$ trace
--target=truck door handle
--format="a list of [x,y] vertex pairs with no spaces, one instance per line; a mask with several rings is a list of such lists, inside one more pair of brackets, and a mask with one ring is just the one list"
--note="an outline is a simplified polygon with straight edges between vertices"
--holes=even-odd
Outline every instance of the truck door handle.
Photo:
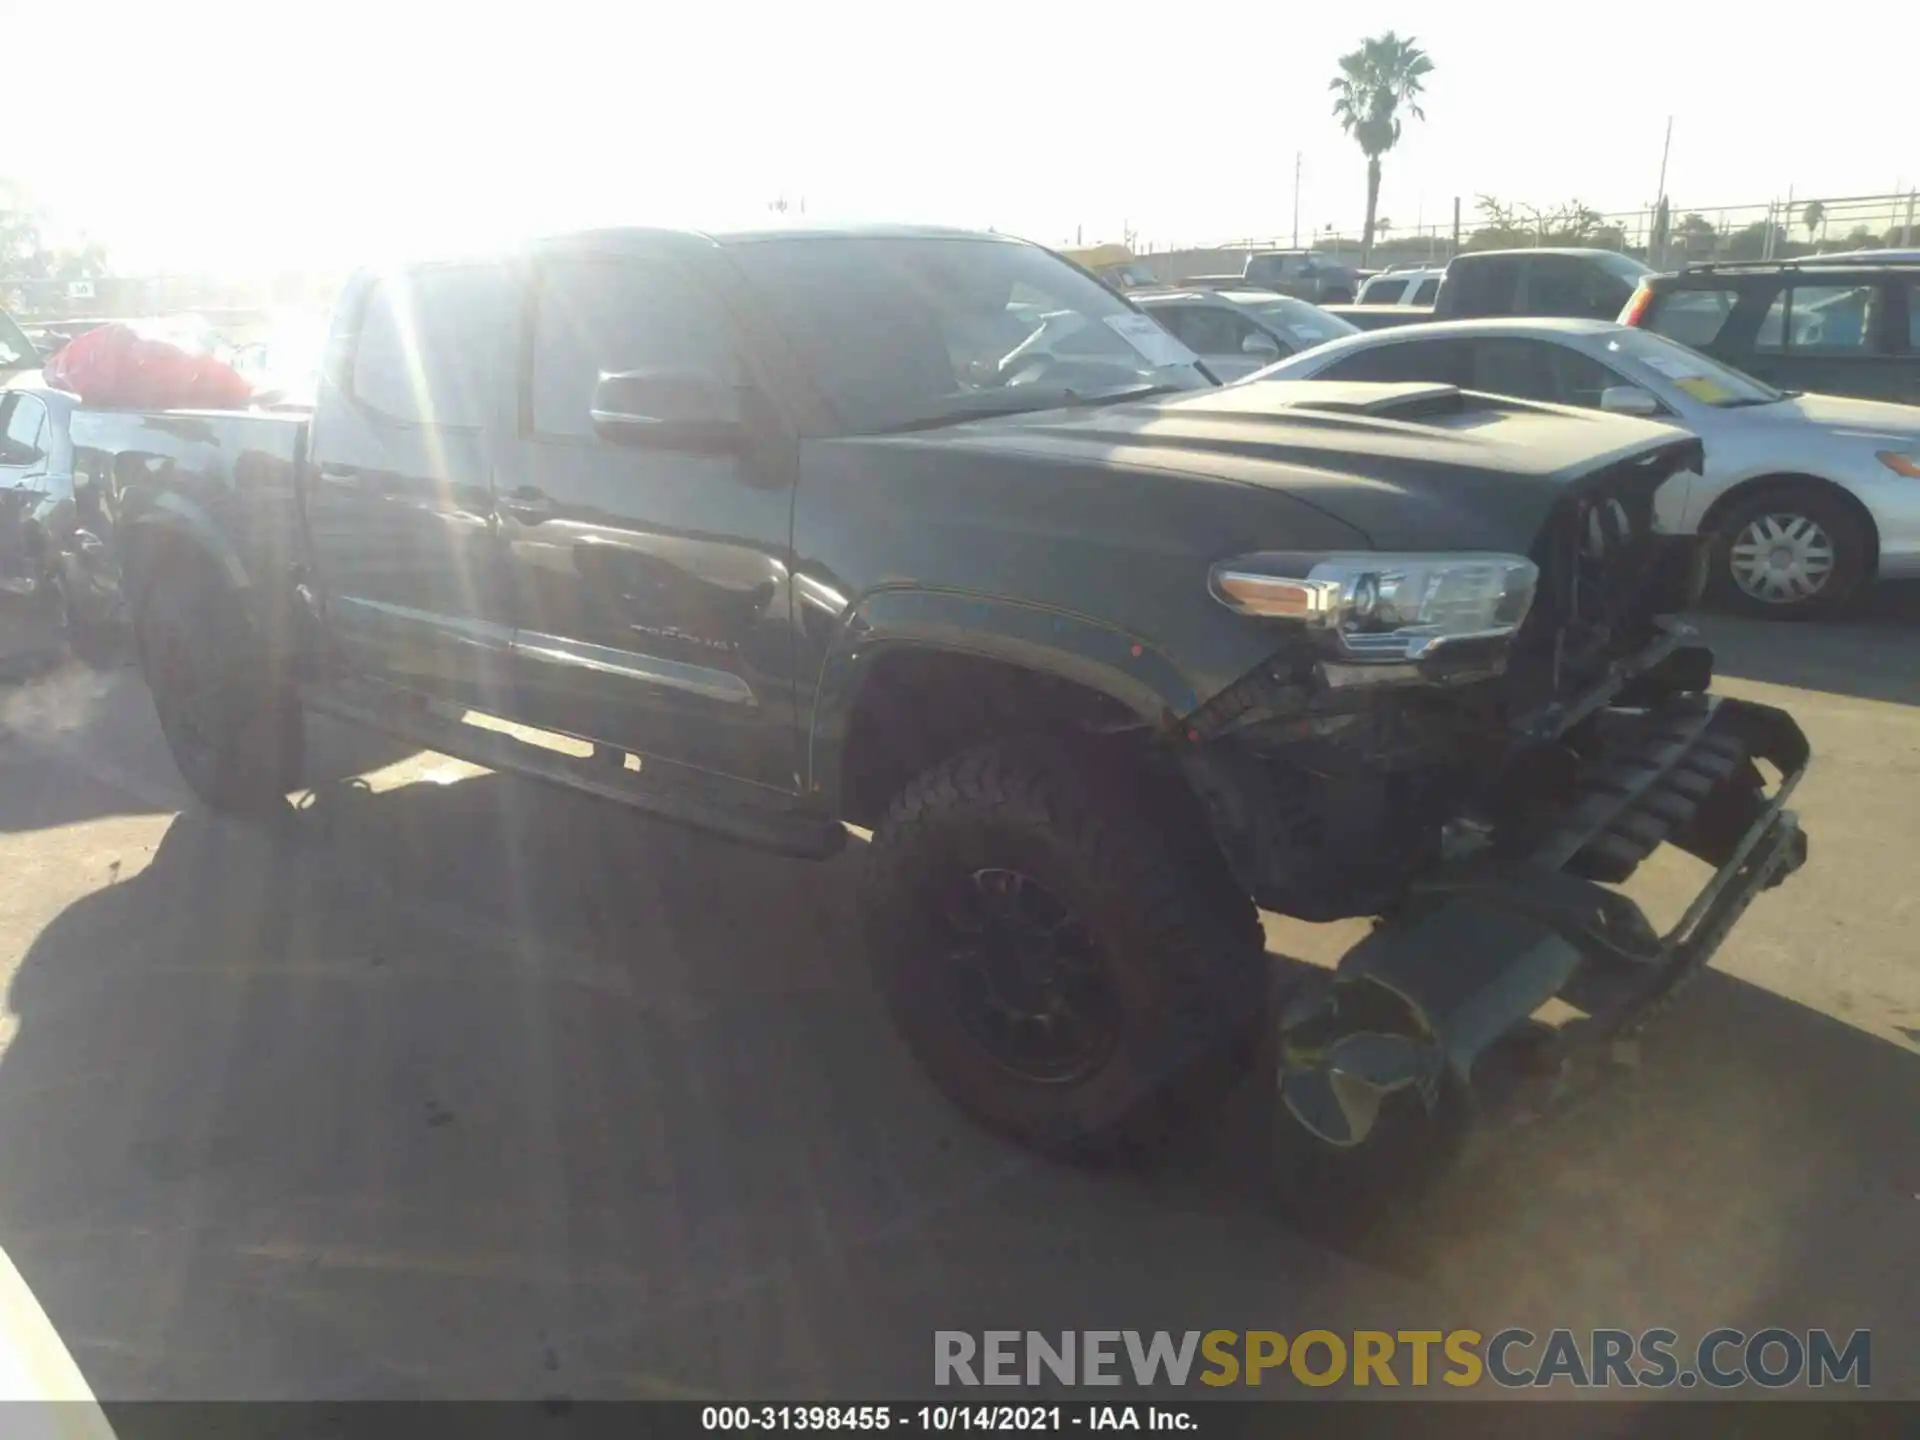
[[528,486],[502,497],[501,508],[524,523],[537,524],[551,518],[556,511],[551,497]]

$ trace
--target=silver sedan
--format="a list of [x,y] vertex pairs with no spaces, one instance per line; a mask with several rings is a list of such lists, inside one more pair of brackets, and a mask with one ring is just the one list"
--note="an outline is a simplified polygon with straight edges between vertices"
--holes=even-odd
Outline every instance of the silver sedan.
[[1659,521],[1671,531],[1715,536],[1713,589],[1729,606],[1758,615],[1796,617],[1832,612],[1870,578],[1920,578],[1920,407],[1778,390],[1664,337],[1602,321],[1519,319],[1446,322],[1371,332],[1341,339],[1259,371],[1245,382],[1317,379],[1436,382],[1525,399],[1666,419],[1699,435],[1707,452],[1704,476],[1675,478],[1656,498]]

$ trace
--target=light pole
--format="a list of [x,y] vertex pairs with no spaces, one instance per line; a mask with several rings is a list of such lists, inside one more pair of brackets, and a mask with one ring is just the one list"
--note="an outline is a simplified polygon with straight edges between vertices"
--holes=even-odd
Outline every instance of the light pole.
[[1302,161],[1302,153],[1297,150],[1294,179],[1293,198],[1293,220],[1291,248],[1299,249],[1300,190]]

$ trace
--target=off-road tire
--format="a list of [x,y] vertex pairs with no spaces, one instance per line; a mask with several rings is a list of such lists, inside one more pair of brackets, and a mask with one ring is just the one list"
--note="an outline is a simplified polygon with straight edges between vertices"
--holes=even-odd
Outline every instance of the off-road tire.
[[[1211,1114],[1241,1077],[1268,1012],[1268,971],[1257,913],[1248,897],[1216,875],[1200,873],[1209,860],[1164,839],[1157,818],[1128,804],[1133,788],[1116,782],[1087,751],[1044,741],[1007,741],[970,748],[918,776],[897,795],[868,848],[862,906],[870,957],[896,1024],[935,1086],[978,1123],[1043,1152],[1089,1161],[1145,1157]],[[1010,1073],[980,1051],[944,999],[935,915],[942,887],[988,867],[1014,867],[1034,877],[1077,915],[1118,998],[1120,1017],[1110,1051],[1097,1070],[1070,1082],[1043,1083]]]
[[198,798],[215,810],[258,816],[273,809],[299,784],[304,749],[301,710],[290,686],[276,674],[237,599],[204,566],[180,562],[166,569],[148,586],[136,613],[136,648],[167,743],[183,778]]
[[[1840,615],[1854,600],[1867,576],[1872,540],[1859,518],[1849,507],[1815,486],[1785,482],[1768,487],[1731,507],[1715,524],[1709,594],[1716,603],[1733,613],[1763,619],[1790,620],[1820,620]],[[1731,547],[1751,523],[1772,514],[1802,515],[1814,521],[1831,538],[1834,564],[1822,589],[1808,598],[1792,603],[1768,603],[1746,592],[1735,579],[1731,567]]]

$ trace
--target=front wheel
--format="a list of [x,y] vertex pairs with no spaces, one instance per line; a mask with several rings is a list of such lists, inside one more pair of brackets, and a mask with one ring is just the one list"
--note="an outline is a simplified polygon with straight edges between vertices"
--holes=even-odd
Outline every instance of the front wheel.
[[1083,756],[1044,745],[992,744],[956,756],[915,779],[894,802],[870,846],[863,909],[877,978],[901,1032],[938,1088],[979,1123],[1041,1150],[1083,1157],[1136,1154],[1158,1146],[1221,1100],[1249,1057],[1244,1041],[1260,1032],[1268,993],[1258,914],[1248,898],[1195,873],[1154,822],[1125,803],[1126,787],[1104,782]]
[[139,609],[136,625],[138,651],[163,733],[183,778],[202,801],[217,810],[245,813],[268,811],[299,783],[303,747],[300,708],[289,687],[275,676],[236,598],[201,567],[178,564],[155,579]]
[[1829,617],[1845,607],[1867,576],[1871,536],[1859,518],[1847,505],[1812,487],[1790,486],[1765,491],[1734,506],[1715,527],[1712,591],[1729,610],[1760,618],[1799,619]]

